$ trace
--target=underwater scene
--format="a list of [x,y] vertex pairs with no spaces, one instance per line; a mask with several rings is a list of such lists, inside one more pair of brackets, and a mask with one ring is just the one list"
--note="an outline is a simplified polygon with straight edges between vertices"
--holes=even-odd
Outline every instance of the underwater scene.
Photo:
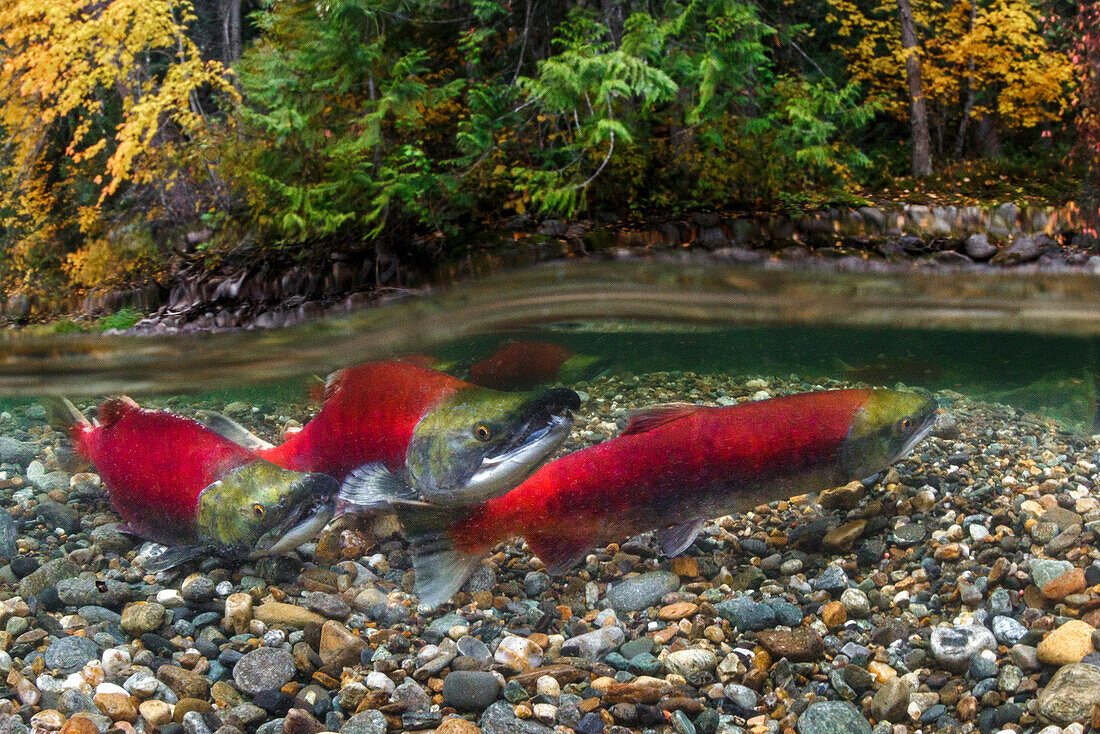
[[[1087,300],[1065,308],[1076,286],[1043,288],[1039,305],[1015,285],[957,292],[956,315],[923,306],[908,287],[894,300],[866,285],[831,291],[791,278],[726,271],[721,286],[703,285],[669,266],[658,283],[643,266],[632,283],[621,271],[601,285],[549,272],[543,291],[519,277],[514,292],[489,282],[291,329],[203,335],[9,338],[0,372],[0,621],[0,710],[6,731],[341,734],[436,731],[442,734],[873,732],[1079,732],[1100,717],[1100,582],[1096,339]],[[776,298],[814,309],[764,317],[762,307]],[[860,308],[869,315],[861,325],[844,315]]]

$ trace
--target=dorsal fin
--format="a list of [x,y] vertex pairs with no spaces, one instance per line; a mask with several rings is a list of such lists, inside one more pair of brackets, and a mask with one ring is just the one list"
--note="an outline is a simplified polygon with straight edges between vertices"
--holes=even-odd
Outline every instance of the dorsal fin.
[[322,404],[326,403],[339,389],[345,371],[341,369],[330,373],[325,379],[315,378],[316,382],[311,385],[308,392],[311,399]]
[[216,433],[251,451],[266,451],[272,449],[273,445],[257,436],[229,417],[215,411],[207,410],[198,410],[195,415],[196,419]]
[[689,403],[667,403],[644,408],[631,414],[629,423],[623,431],[622,435],[631,435],[649,431],[660,426],[691,415],[704,407]]
[[100,405],[97,414],[97,418],[100,424],[104,426],[110,425],[118,420],[127,413],[131,411],[139,408],[138,404],[132,399],[127,396],[115,396],[104,400]]

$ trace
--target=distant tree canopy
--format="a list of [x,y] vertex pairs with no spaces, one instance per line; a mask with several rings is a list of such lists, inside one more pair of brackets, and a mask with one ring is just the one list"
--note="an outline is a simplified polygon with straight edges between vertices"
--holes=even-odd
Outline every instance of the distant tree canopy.
[[934,170],[968,159],[1041,156],[1058,161],[1073,147],[1087,170],[1097,158],[1095,5],[1061,0],[910,0],[917,48],[904,50],[896,0],[667,0],[663,2],[581,2],[456,0],[0,0],[0,124],[6,143],[0,151],[0,277],[10,289],[93,288],[157,277],[186,232],[209,227],[216,235],[204,246],[213,258],[246,236],[261,247],[357,246],[398,233],[444,234],[516,214],[571,216],[598,209],[642,214],[705,207],[760,208],[847,197],[863,183],[908,171],[910,95],[905,60],[915,53],[923,81]]

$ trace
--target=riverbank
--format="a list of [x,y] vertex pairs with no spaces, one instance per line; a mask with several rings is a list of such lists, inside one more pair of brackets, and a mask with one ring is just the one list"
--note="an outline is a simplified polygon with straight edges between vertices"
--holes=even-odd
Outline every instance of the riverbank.
[[70,321],[81,329],[100,316],[126,309],[146,315],[131,327],[135,333],[163,333],[281,326],[323,316],[342,315],[369,305],[494,272],[559,259],[692,259],[767,268],[800,268],[863,272],[1006,270],[1022,273],[1063,272],[1100,272],[1097,244],[1075,206],[1022,209],[1011,203],[994,207],[905,205],[897,207],[834,208],[804,215],[725,216],[717,213],[695,213],[682,219],[636,224],[619,221],[513,218],[500,230],[446,243],[418,239],[407,246],[417,256],[404,260],[380,251],[332,252],[301,263],[287,259],[231,262],[209,267],[197,261],[177,271],[165,285],[152,284],[137,288],[90,294],[72,302],[69,314],[37,313],[35,304],[23,294],[10,294],[2,312],[9,325],[33,320]]

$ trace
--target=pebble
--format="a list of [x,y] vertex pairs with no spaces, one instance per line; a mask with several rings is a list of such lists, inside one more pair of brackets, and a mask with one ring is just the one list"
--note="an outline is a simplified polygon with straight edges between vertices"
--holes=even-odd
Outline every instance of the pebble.
[[1041,662],[1052,665],[1066,665],[1072,663],[1079,663],[1085,655],[1095,652],[1092,642],[1092,635],[1095,630],[1091,625],[1079,620],[1071,620],[1052,631],[1041,641],[1037,647],[1038,658]]
[[799,734],[871,734],[872,727],[855,706],[845,701],[821,701],[810,704],[798,719],[797,728]]
[[165,702],[157,700],[149,700],[141,702],[138,707],[139,712],[142,717],[151,724],[155,726],[160,726],[171,721],[173,709],[171,705]]
[[847,588],[850,584],[850,580],[844,570],[838,566],[834,565],[830,565],[819,575],[812,582],[812,588],[815,590],[831,592],[839,592]]
[[287,651],[269,648],[260,648],[244,655],[233,667],[233,679],[239,689],[243,692],[254,695],[260,692],[280,688],[294,678],[296,669],[293,658]]
[[621,627],[609,626],[573,637],[565,641],[562,646],[562,654],[585,658],[591,661],[596,661],[606,653],[618,647],[624,642],[625,636]]
[[1037,710],[1040,716],[1047,721],[1064,726],[1077,721],[1088,721],[1094,705],[1100,701],[1100,667],[1087,664],[1076,663],[1062,666],[1039,694],[1037,700]]
[[41,595],[45,590],[58,584],[61,580],[73,577],[80,573],[80,569],[74,562],[67,558],[60,558],[46,562],[39,568],[22,579],[19,583],[17,591],[18,595],[24,598]]
[[498,698],[501,688],[496,676],[489,672],[479,671],[453,671],[447,675],[443,682],[443,699],[446,704],[460,710],[484,710]]
[[489,648],[482,641],[475,637],[466,635],[457,640],[456,647],[459,654],[473,659],[479,662],[484,663],[490,659],[491,655]]
[[209,693],[209,683],[200,673],[174,665],[161,665],[157,671],[157,677],[180,698],[205,699]]
[[318,652],[323,664],[336,669],[354,665],[359,662],[361,653],[367,646],[367,642],[360,636],[353,633],[340,623],[334,620],[327,620],[322,624]]
[[36,454],[36,448],[34,444],[22,442],[12,438],[4,436],[0,436],[0,463],[13,464],[25,469],[34,459]]
[[135,636],[158,630],[164,622],[166,614],[165,607],[157,603],[139,603],[128,606],[123,610],[120,625],[123,630]]
[[910,700],[910,686],[900,678],[896,677],[885,681],[874,694],[870,706],[872,714],[876,720],[886,720],[896,723],[903,723],[906,717]]
[[225,629],[231,634],[242,634],[247,632],[253,615],[253,601],[250,594],[242,593],[233,593],[226,598],[223,622]]
[[789,630],[772,630],[761,632],[758,636],[761,645],[771,654],[774,659],[786,658],[793,662],[811,662],[821,659],[825,651],[824,643],[821,636],[815,630],[804,628]]
[[1074,568],[1073,564],[1067,561],[1044,559],[1031,559],[1030,568],[1032,583],[1037,587],[1041,589],[1055,579],[1073,570]]
[[765,629],[776,624],[776,615],[774,609],[770,606],[759,603],[747,597],[735,597],[715,605],[715,609],[721,617],[729,621],[735,629],[746,631],[756,631]]
[[945,669],[955,672],[966,671],[970,658],[985,650],[992,650],[996,648],[996,641],[992,632],[979,625],[964,625],[955,627],[937,627],[931,632],[930,645],[933,656]]
[[516,636],[506,636],[500,643],[493,657],[495,661],[518,672],[525,672],[541,665],[543,658],[543,652],[542,648],[527,638]]
[[253,617],[269,626],[277,625],[302,629],[310,623],[321,625],[326,621],[324,617],[310,610],[291,604],[272,601],[261,604],[253,609]]
[[98,645],[87,637],[73,635],[63,637],[50,645],[46,650],[44,660],[47,669],[54,670],[67,674],[76,672],[82,669],[87,663],[100,657],[100,650]]
[[700,649],[686,649],[670,653],[664,660],[664,666],[669,673],[680,675],[690,681],[695,679],[702,673],[712,673],[717,668],[718,662],[717,656],[710,650]]
[[489,706],[484,712],[478,722],[480,728],[484,734],[551,734],[552,729],[529,719],[522,719],[518,717],[510,704],[502,701],[497,701]]
[[1025,627],[1015,619],[1005,616],[995,616],[992,621],[992,630],[997,641],[1003,644],[1010,646],[1019,642],[1028,632],[1027,628]]
[[58,597],[63,604],[77,607],[89,605],[95,605],[111,608],[120,608],[130,601],[132,596],[129,586],[123,582],[112,579],[66,578],[57,582],[57,591]]
[[677,590],[680,586],[680,579],[677,574],[669,572],[652,572],[625,579],[611,587],[607,595],[612,608],[619,612],[632,612],[646,609],[659,603],[664,595]]
[[870,616],[871,608],[869,600],[865,592],[857,588],[850,588],[844,590],[840,598],[840,602],[844,607],[849,617],[853,619],[865,619]]

